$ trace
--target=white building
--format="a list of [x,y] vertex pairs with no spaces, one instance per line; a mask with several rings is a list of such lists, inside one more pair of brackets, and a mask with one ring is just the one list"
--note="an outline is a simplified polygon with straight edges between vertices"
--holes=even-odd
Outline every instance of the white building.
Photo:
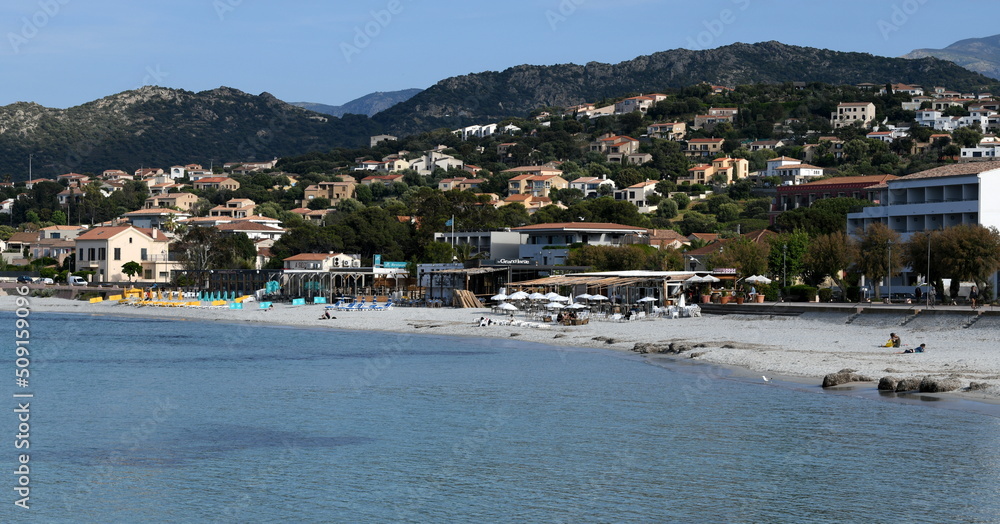
[[[866,229],[874,223],[881,223],[898,233],[904,242],[914,233],[962,225],[980,225],[986,227],[1000,227],[1000,200],[992,197],[1000,192],[1000,161],[954,164],[916,173],[867,188],[869,199],[879,204],[847,215],[847,230],[852,233]],[[901,279],[894,281],[900,284],[911,284],[905,274]],[[991,280],[995,290],[997,279],[995,274]]]
[[608,185],[613,192],[616,188],[616,185],[614,181],[607,178],[605,174],[601,177],[581,177],[569,182],[569,187],[573,189],[578,189],[587,197],[598,194],[600,186]]
[[912,233],[965,224],[976,224],[1000,227],[1000,198],[981,199],[981,195],[992,197],[1000,192],[1000,161],[955,164],[916,173],[868,188],[871,199],[880,205],[863,208],[860,212],[848,214],[848,231],[863,229],[876,222],[884,224],[901,235],[905,241]]
[[531,225],[512,229],[513,232],[524,234],[520,248],[519,259],[535,261],[541,265],[564,265],[569,252],[569,246],[574,244],[616,246],[648,242],[648,229],[639,227],[608,223],[569,222]]

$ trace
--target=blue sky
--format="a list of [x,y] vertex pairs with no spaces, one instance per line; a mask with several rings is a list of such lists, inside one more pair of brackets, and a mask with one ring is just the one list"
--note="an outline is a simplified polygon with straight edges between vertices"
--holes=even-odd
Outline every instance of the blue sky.
[[201,91],[224,85],[256,94],[266,91],[284,100],[340,104],[371,92],[430,86],[442,78],[526,64],[617,62],[658,51],[680,48],[711,48],[736,42],[776,40],[791,44],[898,57],[916,48],[939,48],[964,38],[988,36],[996,27],[974,21],[1000,19],[1000,2],[964,0],[842,0],[834,3],[805,0],[560,0],[485,2],[470,1],[356,0],[351,2],[238,0],[4,0],[0,13],[0,58],[4,79],[0,92],[0,105],[29,100],[50,107],[67,107],[147,84]]

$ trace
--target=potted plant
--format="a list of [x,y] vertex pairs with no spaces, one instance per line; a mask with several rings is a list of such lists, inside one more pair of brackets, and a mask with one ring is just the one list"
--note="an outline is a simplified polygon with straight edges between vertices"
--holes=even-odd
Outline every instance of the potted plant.
[[732,298],[729,290],[723,290],[721,294],[720,301],[721,304],[728,304],[731,300]]
[[745,290],[741,289],[737,291],[735,296],[737,305],[742,305],[745,301],[746,295]]

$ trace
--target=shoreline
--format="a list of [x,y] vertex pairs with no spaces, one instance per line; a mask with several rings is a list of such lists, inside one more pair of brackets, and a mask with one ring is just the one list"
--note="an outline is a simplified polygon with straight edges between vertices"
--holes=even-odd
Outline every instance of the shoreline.
[[[478,327],[479,317],[501,318],[484,309],[399,308],[378,312],[332,312],[336,319],[320,320],[324,305],[293,306],[279,303],[271,310],[247,309],[243,310],[143,307],[52,298],[28,297],[32,311],[141,318],[233,322],[282,326],[486,338],[510,338],[552,346],[606,349],[632,353],[637,344],[670,345],[684,350],[675,354],[649,353],[641,355],[654,366],[659,359],[677,362],[689,361],[743,371],[749,381],[759,373],[786,382],[818,387],[824,375],[848,368],[878,380],[887,375],[900,378],[929,376],[937,378],[957,377],[965,389],[972,381],[989,384],[987,390],[940,393],[904,393],[1000,405],[1000,353],[994,351],[1000,339],[1000,321],[981,322],[972,329],[965,329],[949,320],[930,316],[899,327],[898,320],[869,317],[863,325],[847,324],[843,315],[828,312],[806,313],[799,317],[758,317],[730,315],[675,319],[649,319],[620,323],[596,321],[580,326],[545,325],[541,328],[496,325]],[[881,347],[891,330],[900,334],[906,346],[929,345],[927,354],[896,354],[894,348]],[[876,383],[858,382],[823,390],[832,391],[870,386],[873,391]],[[0,296],[0,305],[9,311],[14,309],[14,296]]]

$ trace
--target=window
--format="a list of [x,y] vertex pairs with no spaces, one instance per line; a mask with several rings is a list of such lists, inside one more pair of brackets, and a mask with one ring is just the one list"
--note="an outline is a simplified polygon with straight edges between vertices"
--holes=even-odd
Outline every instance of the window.
[[78,249],[78,253],[77,258],[81,261],[86,260],[84,254],[85,253],[83,248]]
[[106,260],[106,248],[98,248],[98,260],[102,260],[100,261]]
[[88,251],[88,255],[87,259],[93,261],[91,260],[96,260],[96,252],[95,248],[89,248]]
[[114,248],[114,260],[116,261],[120,261],[121,259],[121,248]]
[[142,247],[140,256],[142,261],[147,261],[147,249]]

